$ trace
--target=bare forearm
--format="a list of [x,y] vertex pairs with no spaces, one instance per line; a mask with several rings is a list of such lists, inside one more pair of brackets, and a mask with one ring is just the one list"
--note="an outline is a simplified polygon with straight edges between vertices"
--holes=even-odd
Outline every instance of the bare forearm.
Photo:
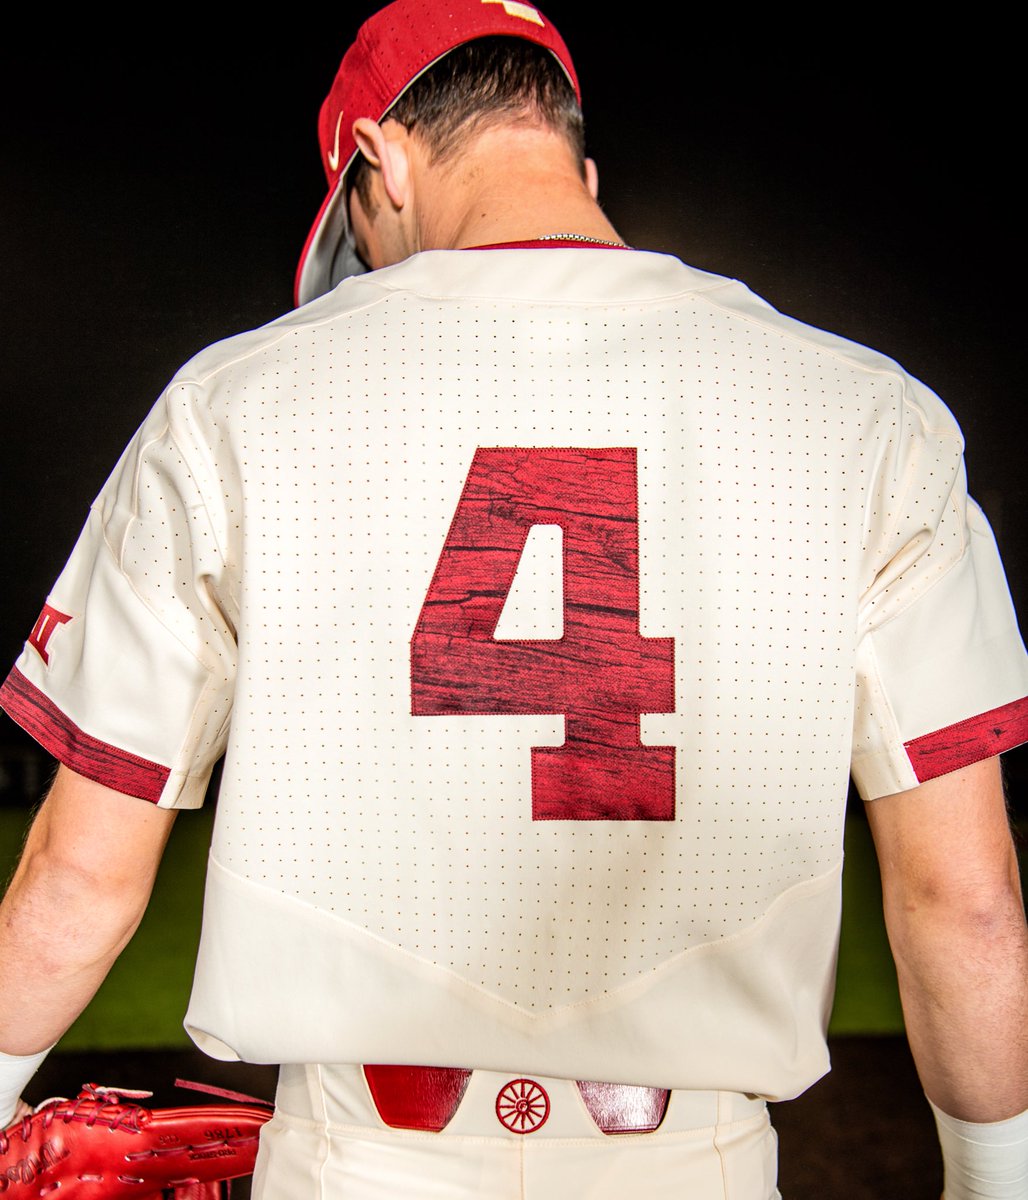
[[881,865],[886,922],[898,972],[909,1039],[926,1093],[941,1110],[958,1119],[979,1123],[1003,1120],[1028,1108],[1028,940],[1015,852],[1010,831],[999,764],[994,758],[937,778],[911,791],[874,801],[867,806]]
[[1028,937],[1018,888],[979,904],[923,903],[888,915],[910,1045],[927,1095],[942,1111],[964,1121],[993,1123],[1028,1109]]
[[0,908],[0,1052],[23,1056],[52,1045],[85,1007],[136,928],[145,909],[174,814],[85,779],[62,767],[51,791],[32,826],[19,866]]
[[10,1054],[26,1055],[53,1045],[86,1006],[138,924],[143,910],[137,903],[103,895],[95,885],[38,858],[23,862],[0,909],[0,1050]]

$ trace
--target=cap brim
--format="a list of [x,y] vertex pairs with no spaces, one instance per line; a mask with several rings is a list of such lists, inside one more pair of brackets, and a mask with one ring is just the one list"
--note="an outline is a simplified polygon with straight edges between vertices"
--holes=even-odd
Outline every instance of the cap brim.
[[444,6],[425,0],[395,0],[362,24],[354,44],[347,50],[319,116],[319,138],[327,177],[334,182],[310,231],[298,264],[294,292],[297,304],[304,304],[333,289],[344,278],[368,269],[356,255],[346,209],[345,175],[359,151],[351,134],[354,117],[367,116],[379,121],[422,74],[447,54],[470,41],[486,36],[513,37],[536,43],[555,56],[580,101],[580,89],[571,58],[558,32],[531,5],[505,0],[451,0]]
[[294,297],[298,307],[331,290],[349,276],[365,273],[368,269],[356,252],[346,213],[344,170],[336,187],[329,192],[310,231],[299,262],[294,285]]

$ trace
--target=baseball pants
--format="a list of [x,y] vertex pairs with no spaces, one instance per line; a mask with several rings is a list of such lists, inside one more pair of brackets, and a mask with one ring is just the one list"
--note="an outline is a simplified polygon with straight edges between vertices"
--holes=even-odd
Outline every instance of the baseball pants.
[[390,1127],[382,1118],[362,1066],[288,1065],[282,1066],[274,1116],[262,1131],[252,1193],[254,1200],[625,1200],[781,1200],[776,1186],[777,1143],[764,1102],[737,1093],[672,1091],[658,1128],[652,1132],[604,1133],[575,1082],[535,1075],[528,1077],[477,1070],[472,1072],[454,1113],[439,1132]]

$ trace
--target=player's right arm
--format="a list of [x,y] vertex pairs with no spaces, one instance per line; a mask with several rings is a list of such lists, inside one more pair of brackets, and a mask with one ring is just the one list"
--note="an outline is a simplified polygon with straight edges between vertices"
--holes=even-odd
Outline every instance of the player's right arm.
[[149,899],[157,869],[176,813],[110,789],[61,766],[52,789],[33,822],[22,856],[0,910],[0,1052],[19,1056],[32,1054],[51,1046],[81,1012],[136,929]]
[[[1011,836],[998,758],[991,758],[866,805],[880,863],[886,924],[896,964],[908,1038],[928,1100],[950,1118],[979,1125],[1006,1121],[1028,1111],[1028,935],[1015,850]],[[947,1161],[947,1197],[983,1195],[1023,1195],[1023,1191],[966,1191]],[[1014,1176],[1026,1168],[1027,1142],[1010,1159]]]
[[0,706],[63,765],[34,825],[0,913],[0,1124],[9,1118],[33,1065],[25,1060],[53,1044],[88,1002],[141,919],[176,810],[202,804],[212,768],[226,743],[235,679],[234,580],[227,577],[223,487],[200,446],[207,409],[200,411],[192,382],[176,379],[147,417],[93,504],[72,555],[48,596],[15,667],[0,687]]

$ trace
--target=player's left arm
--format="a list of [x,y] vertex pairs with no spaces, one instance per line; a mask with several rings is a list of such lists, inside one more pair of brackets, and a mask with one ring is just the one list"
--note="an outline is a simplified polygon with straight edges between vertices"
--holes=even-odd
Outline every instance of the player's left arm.
[[144,912],[176,812],[115,791],[61,765],[52,788],[32,824],[21,858],[0,908],[0,1052],[21,1057],[53,1045],[85,1007],[135,930]]
[[1028,932],[998,757],[932,779],[911,790],[869,802],[867,808],[881,867],[886,923],[896,965],[909,1042],[926,1095],[935,1107],[945,1166],[947,1200],[967,1200],[986,1196],[1021,1197],[1028,1177]]
[[866,806],[880,862],[887,929],[896,963],[907,1032],[927,1097],[947,1114],[969,1122],[995,1122],[1028,1109],[1028,939],[1016,855],[1010,829],[998,758],[992,758],[926,782],[911,790],[874,800]]

